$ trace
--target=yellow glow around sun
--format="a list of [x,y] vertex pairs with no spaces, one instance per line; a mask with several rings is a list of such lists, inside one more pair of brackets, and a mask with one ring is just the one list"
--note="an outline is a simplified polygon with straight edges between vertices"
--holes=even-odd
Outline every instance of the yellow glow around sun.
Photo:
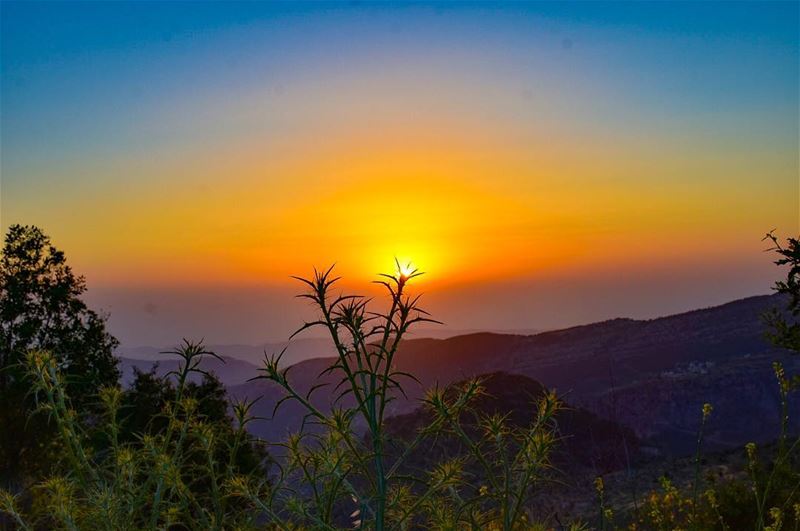
[[487,259],[483,249],[490,242],[502,242],[523,215],[518,204],[457,179],[431,175],[404,177],[391,173],[381,178],[356,178],[317,198],[284,211],[279,223],[285,229],[282,238],[300,243],[292,252],[291,261],[296,269],[298,263],[308,262],[309,266],[327,262],[336,262],[340,274],[347,278],[367,279],[379,273],[397,273],[407,275],[414,269],[429,273],[419,279],[425,281],[461,275],[464,264],[475,265],[476,253]]
[[[426,292],[452,285],[590,271],[649,270],[653,264],[691,262],[708,254],[709,240],[720,253],[751,253],[753,226],[797,228],[796,145],[769,137],[689,135],[681,128],[664,127],[655,135],[641,135],[641,125],[622,109],[618,123],[604,106],[585,106],[582,94],[545,89],[535,74],[527,81],[500,68],[476,69],[474,54],[455,57],[446,53],[447,70],[436,60],[341,70],[340,66],[307,78],[303,75],[280,97],[266,97],[261,85],[234,97],[189,99],[170,112],[151,115],[155,129],[176,140],[143,157],[139,150],[109,150],[100,157],[57,157],[25,166],[13,180],[26,186],[4,187],[3,221],[33,222],[46,228],[93,285],[294,285],[287,279],[336,264],[336,274],[354,286],[365,286],[379,273],[399,273],[395,258],[426,273],[416,280]],[[536,98],[522,102],[509,97],[530,81]],[[608,90],[609,101],[619,101],[618,87],[592,85],[592,92]],[[766,190],[754,174],[769,175],[776,185]],[[214,149],[208,149],[208,131],[213,131]],[[584,86],[570,77],[566,87]]]
[[409,277],[418,270],[412,261],[400,261],[398,258],[396,261],[397,269],[396,274],[401,277]]

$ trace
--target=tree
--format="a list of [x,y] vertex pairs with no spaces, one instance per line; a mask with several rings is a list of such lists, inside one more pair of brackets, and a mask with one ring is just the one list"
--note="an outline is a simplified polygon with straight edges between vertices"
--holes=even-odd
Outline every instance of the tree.
[[[174,378],[157,376],[157,366],[153,366],[147,373],[134,367],[134,378],[129,388],[125,389],[122,394],[120,417],[120,441],[131,442],[144,435],[154,436],[165,431],[170,418],[163,412],[173,410],[176,393]],[[197,415],[212,427],[221,443],[217,448],[217,459],[221,462],[228,462],[231,457],[230,449],[236,436],[234,420],[229,413],[232,404],[229,400],[226,389],[216,375],[204,372],[199,382],[190,381],[185,384],[184,395],[197,401]],[[259,471],[266,475],[270,459],[264,447],[258,445],[256,439],[245,432],[232,463],[237,471],[253,472]]]
[[66,380],[73,407],[86,412],[92,398],[103,385],[117,385],[119,373],[113,351],[119,342],[106,331],[104,318],[88,308],[81,298],[86,289],[85,279],[73,273],[63,252],[52,245],[48,236],[35,226],[12,225],[7,232],[0,260],[0,401],[3,405],[0,415],[0,476],[8,480],[20,480],[20,473],[41,467],[41,453],[48,445],[51,435],[47,420],[41,417],[28,420],[34,405],[29,392],[30,386],[22,363],[27,352],[34,349],[43,349],[52,352]]
[[771,231],[764,237],[774,245],[770,250],[774,251],[780,256],[774,263],[779,266],[789,266],[786,280],[776,282],[773,290],[788,297],[787,309],[791,317],[788,321],[783,313],[776,311],[766,315],[767,322],[770,327],[770,338],[775,345],[800,353],[800,323],[797,319],[800,315],[800,240],[796,238],[788,238],[784,246]]

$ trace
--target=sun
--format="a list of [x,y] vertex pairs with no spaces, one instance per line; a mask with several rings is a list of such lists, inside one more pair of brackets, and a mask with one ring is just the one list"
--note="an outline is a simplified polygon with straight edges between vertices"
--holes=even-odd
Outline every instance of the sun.
[[380,243],[363,250],[360,259],[358,273],[373,278],[375,274],[386,274],[407,280],[413,279],[414,284],[422,283],[427,284],[442,275],[448,262],[442,244],[437,249],[425,242],[408,242],[404,241],[398,244],[393,241]]
[[403,261],[396,259],[397,270],[396,274],[401,277],[406,278],[410,277],[413,273],[417,271],[416,267],[412,261]]

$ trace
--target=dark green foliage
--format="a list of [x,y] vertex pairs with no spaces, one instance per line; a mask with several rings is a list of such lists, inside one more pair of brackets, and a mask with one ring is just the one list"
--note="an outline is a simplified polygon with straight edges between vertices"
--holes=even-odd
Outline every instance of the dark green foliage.
[[[122,392],[119,441],[132,443],[144,435],[156,436],[165,430],[169,419],[167,412],[173,409],[176,391],[173,379],[156,376],[156,366],[147,373],[134,368],[134,379],[130,387]],[[231,457],[228,449],[232,447],[235,429],[229,411],[230,403],[224,386],[213,373],[204,373],[199,383],[191,381],[185,384],[185,396],[197,401],[196,417],[214,428],[218,439],[223,442],[217,448],[217,459],[226,463]],[[263,446],[258,444],[251,436],[245,433],[245,440],[235,456],[235,470],[240,471],[266,473],[267,453]]]
[[[200,344],[186,343],[174,353],[181,357],[180,367],[174,374],[174,382],[153,378],[151,373],[140,373],[138,380],[141,385],[125,393],[117,386],[103,387],[97,396],[99,414],[91,423],[77,413],[65,391],[65,381],[53,356],[43,351],[32,351],[26,355],[26,363],[37,403],[37,412],[51,418],[57,430],[61,448],[55,473],[19,495],[0,489],[0,511],[19,523],[20,527],[117,530],[162,529],[214,529],[252,527],[260,516],[239,493],[245,477],[257,483],[259,491],[268,488],[265,453],[258,449],[246,431],[251,403],[234,403],[235,422],[228,416],[226,395],[217,379],[207,374],[199,384],[189,384],[189,375],[203,373],[199,366],[202,358],[210,354]],[[133,426],[126,424],[123,410],[126,403],[148,404],[160,410],[142,428],[143,432],[132,432]],[[21,508],[28,505],[24,519]]]
[[53,353],[65,377],[68,392],[75,406],[88,413],[92,412],[92,399],[103,385],[115,385],[119,376],[116,360],[112,354],[118,342],[105,330],[105,320],[87,307],[80,297],[86,289],[84,277],[76,276],[67,264],[64,253],[53,246],[47,236],[38,227],[13,225],[8,230],[0,259],[0,404],[0,427],[0,479],[9,482],[24,480],[24,476],[45,472],[50,461],[44,458],[54,431],[45,418],[29,419],[32,408],[31,385],[22,362],[27,352],[33,349],[45,349]]
[[787,318],[783,312],[775,311],[770,313],[765,317],[770,328],[769,337],[775,345],[800,353],[800,323],[797,319],[800,315],[800,240],[796,238],[788,238],[784,246],[770,231],[765,238],[773,243],[772,249],[780,256],[774,263],[779,266],[788,266],[786,280],[776,282],[774,290],[789,297],[787,309],[792,318]]
[[168,380],[158,377],[155,366],[148,372],[144,372],[134,367],[134,379],[129,388],[123,392],[123,404],[121,411],[123,430],[123,437],[128,438],[138,433],[156,433],[164,428],[166,421],[163,415],[165,405],[171,401],[174,395],[174,389]]

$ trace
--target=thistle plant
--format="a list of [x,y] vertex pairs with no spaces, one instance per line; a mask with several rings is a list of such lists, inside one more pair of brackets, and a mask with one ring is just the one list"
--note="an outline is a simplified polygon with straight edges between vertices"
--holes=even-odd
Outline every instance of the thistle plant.
[[698,430],[694,463],[695,467],[693,485],[693,508],[692,519],[696,522],[698,516],[697,512],[700,500],[699,494],[700,492],[701,474],[702,446],[705,426],[713,410],[713,406],[706,402],[702,407],[702,413],[700,426]]
[[[317,528],[353,527],[359,529],[407,529],[422,525],[458,529],[481,529],[491,526],[505,530],[518,529],[530,516],[525,507],[535,486],[543,481],[549,469],[549,455],[557,440],[553,417],[560,404],[553,393],[542,398],[534,425],[523,429],[510,427],[503,416],[473,414],[469,422],[465,417],[474,399],[483,393],[480,380],[472,380],[457,389],[432,389],[422,402],[432,418],[410,441],[393,440],[387,429],[386,416],[390,402],[405,393],[403,383],[416,380],[413,375],[397,370],[395,360],[401,341],[411,327],[421,322],[436,323],[419,305],[420,297],[407,294],[409,282],[422,273],[399,267],[396,275],[382,275],[378,282],[388,294],[388,311],[371,312],[369,300],[361,296],[332,294],[338,279],[331,270],[315,271],[312,279],[298,278],[308,290],[300,296],[313,302],[319,318],[303,325],[297,332],[321,326],[329,335],[338,355],[319,376],[336,375],[330,412],[315,406],[311,396],[325,384],[318,384],[303,394],[293,388],[289,368],[280,368],[280,354],[267,357],[259,377],[273,382],[282,388],[285,396],[275,405],[276,410],[289,400],[300,404],[304,411],[301,431],[282,445],[287,456],[276,479],[273,502],[279,517]],[[446,456],[422,473],[407,474],[406,460],[421,448],[445,436],[459,440],[465,452]]]
[[[101,418],[80,420],[67,395],[63,376],[54,357],[45,351],[32,351],[27,356],[26,361],[38,414],[47,415],[56,426],[65,459],[56,468],[62,471],[46,479],[31,489],[32,511],[24,516],[17,497],[0,491],[0,511],[9,515],[20,528],[50,528],[116,530],[181,528],[200,529],[222,529],[234,524],[241,526],[254,522],[253,515],[242,509],[228,479],[237,473],[235,457],[249,441],[244,432],[251,403],[240,403],[234,407],[238,425],[232,437],[222,437],[218,426],[213,425],[198,411],[198,400],[187,392],[189,375],[202,372],[200,359],[211,354],[198,343],[186,342],[171,353],[180,356],[179,368],[169,375],[175,382],[175,394],[163,411],[165,428],[154,433],[141,433],[131,441],[121,439],[122,391],[119,387],[105,387],[100,390]],[[219,460],[222,445],[230,457],[225,463]]]
[[[295,334],[313,327],[323,327],[328,331],[337,353],[337,360],[319,376],[335,373],[340,376],[332,406],[336,409],[345,397],[351,397],[355,404],[353,408],[337,409],[329,415],[311,404],[311,394],[322,386],[314,386],[304,397],[293,389],[288,378],[289,369],[279,369],[280,354],[267,359],[259,377],[273,381],[286,391],[285,400],[295,400],[306,409],[305,419],[328,429],[326,436],[314,436],[318,449],[301,448],[305,433],[289,444],[290,464],[298,467],[312,488],[314,508],[302,507],[303,516],[330,526],[333,516],[331,505],[319,498],[318,486],[324,485],[326,499],[336,499],[347,494],[357,499],[359,514],[372,517],[377,530],[385,528],[389,480],[385,460],[385,418],[387,405],[394,399],[394,393],[403,392],[400,379],[414,377],[395,369],[393,361],[401,340],[410,327],[421,322],[435,322],[418,306],[419,296],[411,297],[405,293],[407,283],[422,274],[416,270],[393,275],[385,274],[377,282],[386,288],[390,297],[390,309],[384,314],[369,311],[367,298],[353,295],[332,295],[332,289],[339,278],[332,276],[332,267],[325,271],[316,271],[312,279],[296,278],[307,286],[308,291],[299,296],[312,301],[319,312],[319,319],[305,324]],[[366,426],[371,447],[366,449],[350,426],[356,417]],[[365,493],[360,491],[347,479],[352,471],[369,480]],[[340,445],[349,450],[349,456],[333,449]],[[313,476],[306,466],[307,463],[315,465]],[[303,451],[308,452],[308,459],[300,458]]]
[[[479,412],[472,407],[473,401],[484,393],[481,378],[474,378],[455,389],[445,390],[436,388],[428,392],[424,403],[433,413],[433,422],[421,433],[430,432],[438,437],[447,436],[460,443],[465,450],[464,457],[465,480],[447,490],[450,505],[457,508],[454,520],[456,524],[468,523],[471,528],[483,528],[493,526],[499,529],[510,530],[531,524],[530,515],[525,509],[538,487],[550,478],[551,467],[550,457],[559,440],[555,416],[562,404],[554,392],[547,392],[535,405],[537,411],[530,426],[512,426],[505,414]],[[467,479],[478,479],[482,483],[475,487]]]

